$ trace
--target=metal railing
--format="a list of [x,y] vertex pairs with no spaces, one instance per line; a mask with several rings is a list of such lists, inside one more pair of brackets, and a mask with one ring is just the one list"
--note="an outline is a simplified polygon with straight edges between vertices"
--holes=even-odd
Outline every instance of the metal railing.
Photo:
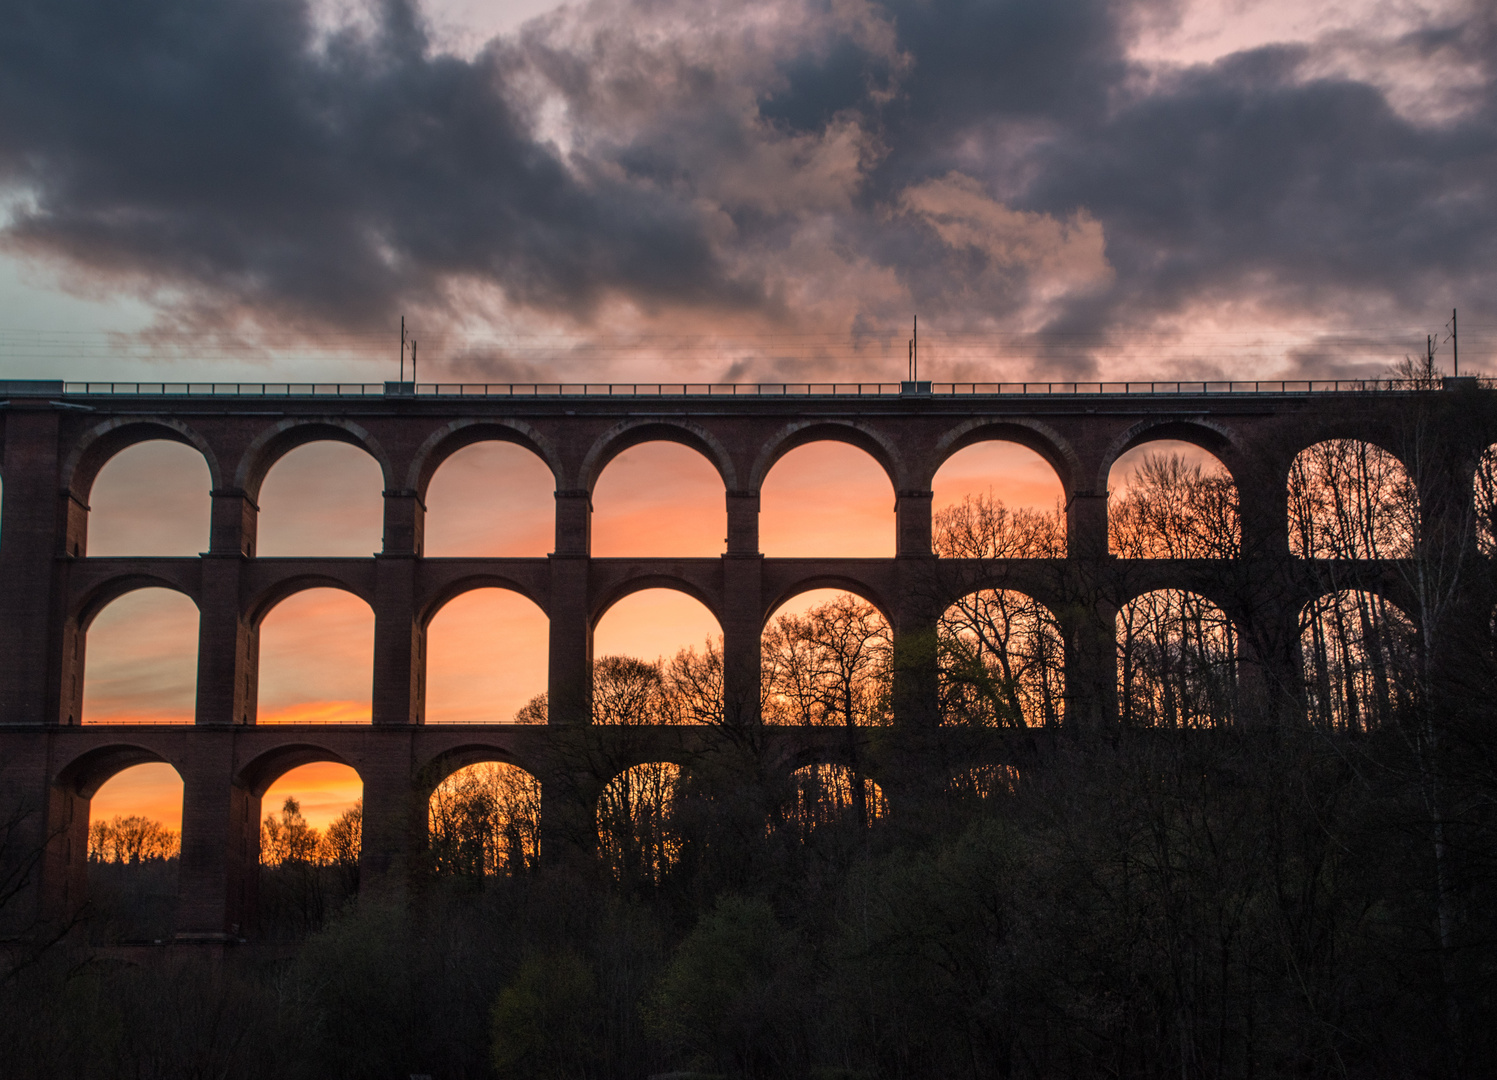
[[[1025,396],[1029,397],[1190,395],[1201,396],[1253,394],[1285,395],[1396,392],[1436,388],[1426,383],[1394,379],[1340,380],[1043,382],[975,382],[914,384],[893,382],[760,383],[754,384],[688,383],[405,383],[65,382],[63,396],[396,398],[400,399],[620,397],[886,397]],[[1471,381],[1491,389],[1494,379],[1483,377]]]

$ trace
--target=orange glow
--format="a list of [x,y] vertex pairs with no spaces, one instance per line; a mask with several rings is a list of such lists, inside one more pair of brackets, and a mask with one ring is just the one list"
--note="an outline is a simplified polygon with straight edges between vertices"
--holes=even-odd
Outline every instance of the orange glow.
[[173,590],[153,588],[131,592],[111,603],[93,621],[87,632],[82,720],[88,723],[192,723],[195,713],[198,609],[190,598]]
[[[373,614],[362,600],[337,590],[315,588],[282,601],[263,621],[260,645],[259,723],[368,723],[372,677]],[[429,627],[427,677],[429,722],[509,720],[522,704],[546,688],[548,627],[544,615],[512,592],[482,589],[449,602]],[[109,606],[94,622],[88,639],[84,718],[115,723],[192,722],[198,613],[190,600],[164,590],[141,590]],[[888,556],[894,552],[893,486],[871,456],[843,443],[815,443],[791,452],[775,466],[763,488],[760,548],[770,555]],[[725,530],[723,482],[706,458],[674,443],[649,443],[624,452],[604,469],[594,493],[594,550],[596,555],[718,555]],[[427,494],[426,549],[430,556],[540,556],[554,545],[554,479],[538,457],[510,443],[481,443],[458,452],[437,470]],[[271,470],[261,494],[260,555],[334,554],[366,557],[381,546],[383,477],[372,457],[349,445],[321,442],[292,452]],[[95,487],[91,553],[195,553],[206,548],[207,469],[195,452],[174,443],[149,443],[110,462]],[[628,596],[608,611],[595,631],[594,655],[625,654],[653,660],[720,635],[709,610],[679,591],[650,590]],[[936,508],[990,487],[1007,505],[1051,509],[1061,488],[1053,472],[1038,456],[1014,444],[995,442],[971,446],[948,461],[934,481]],[[115,790],[132,793],[115,813],[139,812],[169,823],[180,822],[181,782],[168,766],[142,766],[110,782],[94,805],[109,808]],[[331,770],[322,799],[339,812],[359,796],[358,779],[342,766],[312,765],[295,777]],[[780,610],[800,613],[839,594],[817,589],[788,600]],[[313,809],[324,823],[337,814]]]
[[486,588],[465,593],[448,602],[430,623],[427,641],[426,719],[428,723],[490,723],[511,721],[521,706],[548,689],[549,623],[543,611],[523,597],[509,590]]
[[715,618],[705,606],[686,594],[666,589],[651,589],[632,594],[612,606],[599,622],[594,635],[594,656],[626,655],[652,661],[660,657],[672,657],[683,648],[694,647],[700,651],[705,642],[720,636],[721,630]]
[[257,553],[262,556],[368,557],[382,549],[384,479],[379,465],[363,450],[344,443],[316,442],[293,450],[273,465],[263,482],[258,500],[259,507]]
[[371,609],[359,598],[335,588],[316,588],[295,594],[277,605],[261,623],[258,715],[282,722],[308,722],[279,718],[303,715],[302,710],[328,709],[328,714],[346,718],[343,722],[368,722],[371,712],[374,619]]
[[268,814],[279,814],[287,796],[296,798],[309,825],[322,831],[363,796],[362,781],[357,772],[349,766],[333,762],[316,762],[290,770],[273,783],[262,798],[260,815],[262,819]]
[[760,546],[762,553],[775,557],[892,557],[895,553],[894,490],[886,473],[870,455],[848,444],[823,441],[796,448],[775,464],[761,489]]
[[545,463],[530,451],[511,443],[483,442],[461,449],[441,464],[432,478],[425,500],[425,555],[432,557],[538,557],[546,555],[554,545],[554,478]]
[[724,551],[726,530],[725,490],[722,479],[710,462],[696,451],[675,443],[653,442],[630,448],[613,459],[604,469],[593,492],[592,548],[597,557],[643,556],[716,557]]
[[815,589],[800,593],[783,602],[771,615],[769,622],[782,615],[802,616],[813,607],[828,603],[844,595],[849,595],[845,590],[829,589]]
[[192,556],[208,549],[212,478],[203,456],[194,448],[174,442],[154,440],[129,447],[109,460],[99,472],[89,496],[90,513],[87,552],[90,556]]
[[1023,508],[1048,513],[1064,505],[1064,490],[1059,477],[1049,463],[1037,453],[1016,443],[991,440],[968,447],[949,458],[938,471],[933,482],[933,511],[959,503],[967,496],[985,495],[989,492],[1011,510]]
[[117,816],[139,815],[156,821],[173,830],[180,830],[182,821],[183,781],[171,765],[161,762],[153,762],[124,769],[101,786],[90,802],[89,812],[91,821],[109,820]]
[[257,723],[266,725],[281,724],[334,724],[370,723],[371,711],[368,702],[348,701],[313,701],[294,705],[268,712],[262,708],[257,718]]

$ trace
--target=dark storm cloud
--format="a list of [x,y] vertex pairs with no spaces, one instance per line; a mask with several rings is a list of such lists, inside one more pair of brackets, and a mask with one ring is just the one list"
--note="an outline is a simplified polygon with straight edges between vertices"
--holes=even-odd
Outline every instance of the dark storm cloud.
[[[1387,39],[1374,24],[1303,45],[1252,49],[1197,67],[1146,66],[1128,57],[1141,20],[1169,21],[1166,0],[779,1],[771,10],[669,0],[598,2],[532,25],[466,61],[434,50],[410,7],[392,1],[377,9],[376,30],[318,39],[305,7],[285,0],[24,0],[0,27],[0,180],[26,194],[6,235],[25,250],[178,290],[194,302],[360,327],[387,320],[396,303],[453,304],[445,290],[469,281],[499,286],[508,300],[576,318],[615,294],[669,318],[730,311],[836,330],[905,317],[912,303],[954,328],[1009,322],[1103,336],[1218,303],[1257,306],[1265,318],[1307,312],[1330,321],[1412,321],[1457,301],[1481,317],[1497,282],[1497,36],[1490,1],[1459,18]],[[1442,65],[1465,81],[1435,109],[1391,101],[1382,69]]]
[[1034,176],[1021,202],[1049,213],[1084,205],[1103,222],[1119,283],[1106,308],[1141,304],[1154,311],[1179,306],[1200,295],[1252,286],[1285,307],[1337,304],[1341,298],[1376,297],[1411,312],[1433,307],[1475,283],[1490,283],[1497,264],[1497,134],[1490,102],[1456,123],[1422,125],[1398,115],[1378,88],[1345,79],[1296,77],[1309,58],[1304,49],[1263,49],[1182,74],[1088,128],[1060,133],[1033,153]]
[[430,54],[411,8],[392,0],[380,7],[377,31],[316,42],[306,5],[287,0],[39,0],[10,5],[0,31],[0,176],[36,199],[17,213],[7,237],[24,250],[64,256],[85,267],[127,273],[207,300],[268,308],[344,325],[386,320],[396,298],[422,299],[452,277],[497,281],[520,302],[579,313],[608,288],[624,288],[637,299],[737,303],[752,300],[752,290],[725,278],[689,206],[600,178],[575,178],[551,150],[526,134],[503,95],[503,72],[492,55],[470,62]]

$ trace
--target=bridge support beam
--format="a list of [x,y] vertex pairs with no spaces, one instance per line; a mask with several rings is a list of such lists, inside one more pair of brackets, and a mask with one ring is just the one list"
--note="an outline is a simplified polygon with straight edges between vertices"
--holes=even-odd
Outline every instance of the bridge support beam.
[[178,940],[209,943],[228,941],[247,934],[255,907],[258,872],[260,797],[237,784],[234,774],[234,744],[231,730],[218,730],[191,741],[186,758],[178,763],[183,781],[183,822],[176,932]]

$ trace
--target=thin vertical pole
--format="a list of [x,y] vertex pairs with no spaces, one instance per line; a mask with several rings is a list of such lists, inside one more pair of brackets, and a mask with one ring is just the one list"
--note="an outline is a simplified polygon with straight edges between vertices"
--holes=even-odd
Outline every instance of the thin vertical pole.
[[406,345],[406,334],[405,319],[402,315],[401,323],[400,357],[399,380],[402,384],[404,380],[404,361]]
[[417,352],[418,340],[412,339],[411,345],[412,367],[412,374],[413,392],[417,379]]
[[1458,344],[1457,309],[1452,308],[1452,335],[1453,357],[1453,375],[1459,377]]

